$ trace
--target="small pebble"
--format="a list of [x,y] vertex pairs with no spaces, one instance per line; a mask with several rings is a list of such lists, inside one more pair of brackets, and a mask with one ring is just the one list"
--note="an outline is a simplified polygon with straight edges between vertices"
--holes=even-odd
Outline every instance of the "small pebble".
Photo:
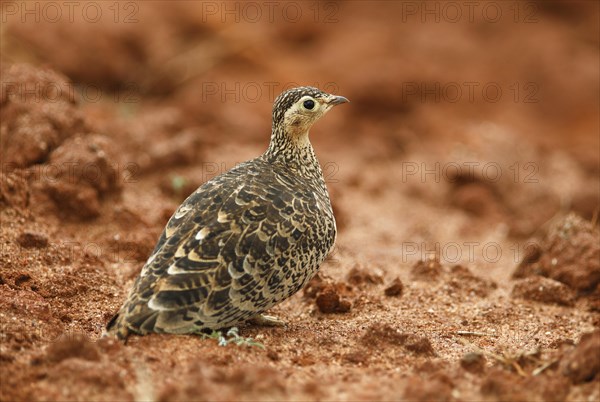
[[460,363],[462,368],[469,372],[474,373],[479,373],[484,371],[485,365],[485,358],[482,354],[478,353],[471,352],[466,354],[461,358]]
[[20,246],[27,248],[44,248],[48,246],[48,239],[46,235],[42,233],[40,233],[29,231],[24,231],[18,236],[17,241]]
[[390,284],[389,286],[385,288],[384,293],[386,296],[390,297],[401,296],[404,288],[403,283],[401,282],[399,278],[395,278]]

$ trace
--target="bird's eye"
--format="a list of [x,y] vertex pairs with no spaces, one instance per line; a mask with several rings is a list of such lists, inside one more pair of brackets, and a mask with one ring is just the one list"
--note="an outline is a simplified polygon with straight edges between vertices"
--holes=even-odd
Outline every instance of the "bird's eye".
[[304,108],[309,109],[307,110],[312,110],[314,108],[315,104],[315,102],[313,100],[309,99],[310,100],[305,100],[303,103]]

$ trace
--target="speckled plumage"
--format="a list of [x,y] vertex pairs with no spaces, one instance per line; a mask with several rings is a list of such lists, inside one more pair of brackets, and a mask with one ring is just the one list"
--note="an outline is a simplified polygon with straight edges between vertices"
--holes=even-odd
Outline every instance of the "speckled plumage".
[[[335,221],[323,175],[308,137],[309,127],[334,105],[348,101],[344,98],[331,95],[311,87],[301,87],[284,92],[275,101],[273,109],[273,124],[270,145],[264,154],[206,182],[187,198],[170,219],[150,257],[143,268],[122,308],[107,326],[108,332],[125,339],[130,333],[196,333],[204,330],[230,327],[259,316],[263,312],[302,289],[315,274],[334,244],[336,236]],[[315,105],[311,111],[305,105],[311,106],[311,99]]]

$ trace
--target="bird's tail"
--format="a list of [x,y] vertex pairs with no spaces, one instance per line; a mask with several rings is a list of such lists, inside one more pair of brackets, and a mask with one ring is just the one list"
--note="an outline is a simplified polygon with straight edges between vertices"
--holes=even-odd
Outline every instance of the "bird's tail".
[[119,312],[113,316],[106,326],[106,330],[105,335],[112,336],[116,336],[119,340],[126,341],[131,332],[129,328],[126,323],[125,317],[125,313],[122,308]]
[[128,302],[111,318],[106,327],[105,335],[117,337],[119,340],[126,341],[129,335],[133,334],[144,335],[153,332],[165,332],[155,327],[160,313],[161,312],[147,308],[145,303],[141,303],[135,306],[132,312]]

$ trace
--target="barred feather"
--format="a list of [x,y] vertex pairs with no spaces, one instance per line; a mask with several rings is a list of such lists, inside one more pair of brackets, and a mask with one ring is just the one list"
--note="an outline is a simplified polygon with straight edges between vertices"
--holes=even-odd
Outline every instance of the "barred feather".
[[[297,292],[315,275],[320,265],[334,245],[336,234],[335,222],[328,193],[320,167],[308,138],[308,128],[334,105],[348,101],[310,87],[303,87],[284,92],[275,102],[273,113],[273,129],[269,148],[264,154],[206,182],[185,200],[170,219],[122,308],[107,326],[108,332],[122,339],[133,333],[195,333],[207,329],[217,329],[237,325],[261,313]],[[303,107],[303,99],[313,99],[319,106],[314,112]]]

